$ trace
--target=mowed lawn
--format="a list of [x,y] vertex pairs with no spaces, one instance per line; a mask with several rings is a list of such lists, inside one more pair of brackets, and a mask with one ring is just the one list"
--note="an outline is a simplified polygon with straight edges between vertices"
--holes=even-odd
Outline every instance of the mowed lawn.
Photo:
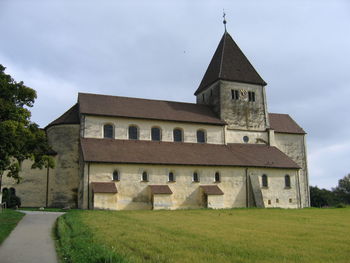
[[[6,209],[1,211],[0,214],[0,245],[16,226],[19,221],[21,220],[24,215],[23,213],[18,212],[11,209]],[[0,257],[0,261],[1,263],[1,259]]]
[[72,211],[60,218],[58,224],[58,235],[61,239],[61,253],[66,258],[65,262],[280,262],[350,262],[350,208],[326,209],[310,209],[295,210],[269,209],[195,210],[157,211]]

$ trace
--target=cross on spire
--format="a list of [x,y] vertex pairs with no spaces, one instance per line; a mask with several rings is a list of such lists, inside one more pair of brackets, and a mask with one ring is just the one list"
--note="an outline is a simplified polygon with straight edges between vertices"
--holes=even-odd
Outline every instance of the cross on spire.
[[226,27],[226,22],[227,24],[226,18],[226,14],[223,8],[223,21],[225,32],[227,32]]

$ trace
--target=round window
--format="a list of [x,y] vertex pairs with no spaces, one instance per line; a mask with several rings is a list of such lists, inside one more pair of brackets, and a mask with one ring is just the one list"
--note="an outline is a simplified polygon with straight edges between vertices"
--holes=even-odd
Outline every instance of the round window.
[[244,142],[247,143],[249,142],[249,137],[248,136],[244,136],[243,139]]

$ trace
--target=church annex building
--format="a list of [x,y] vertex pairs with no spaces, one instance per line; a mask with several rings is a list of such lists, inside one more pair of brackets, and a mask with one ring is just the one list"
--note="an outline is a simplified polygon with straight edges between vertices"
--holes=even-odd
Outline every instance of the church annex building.
[[288,114],[268,113],[265,92],[266,83],[253,67],[226,30],[195,94],[197,103],[190,103],[79,93],[76,104],[45,128],[49,142],[53,149],[56,165],[54,169],[30,169],[31,161],[23,162],[21,174],[23,180],[19,185],[4,175],[2,189],[14,187],[24,207],[67,207],[87,209],[109,209],[113,210],[134,209],[224,208],[243,207],[271,207],[294,208],[308,207],[310,203],[305,132]]

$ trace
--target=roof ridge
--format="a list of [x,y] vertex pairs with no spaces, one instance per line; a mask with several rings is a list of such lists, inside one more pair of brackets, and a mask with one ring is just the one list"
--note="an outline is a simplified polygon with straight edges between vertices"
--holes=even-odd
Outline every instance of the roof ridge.
[[224,51],[225,47],[226,37],[227,31],[224,32],[223,45],[221,57],[220,64],[219,74],[219,78],[223,77],[221,76],[223,63],[224,55]]

